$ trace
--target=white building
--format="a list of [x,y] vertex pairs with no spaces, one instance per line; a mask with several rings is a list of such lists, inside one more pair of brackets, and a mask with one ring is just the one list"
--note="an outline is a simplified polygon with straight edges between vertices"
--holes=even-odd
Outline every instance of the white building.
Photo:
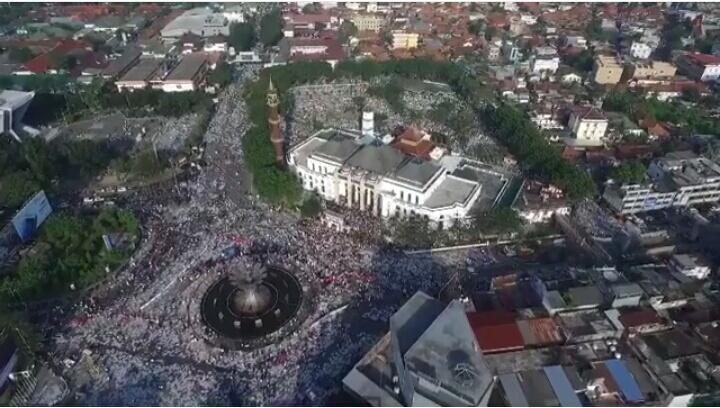
[[161,31],[161,36],[164,41],[177,41],[183,34],[190,33],[203,37],[210,37],[220,35],[229,36],[229,20],[221,13],[217,13],[207,8],[202,7],[200,8],[194,8],[186,11],[166,25]]
[[720,165],[704,157],[700,157],[689,151],[671,152],[664,157],[652,162],[648,169],[648,174],[657,183],[665,183],[670,188],[677,193],[673,202],[673,206],[693,206],[699,204],[717,202],[720,197]]
[[639,41],[633,41],[629,49],[630,55],[636,58],[643,59],[648,59],[653,51],[653,48],[647,44]]
[[419,149],[428,141],[420,140],[408,140],[406,145],[389,145],[380,143],[374,138],[362,137],[358,133],[333,130],[323,130],[292,148],[288,160],[291,169],[298,175],[305,190],[315,191],[326,200],[384,217],[401,216],[415,216],[424,217],[439,227],[447,227],[456,220],[466,218],[480,196],[502,192],[491,188],[483,192],[484,182],[495,186],[508,184],[504,175],[483,169],[458,156],[442,156],[442,150],[431,145],[419,157],[404,153],[405,149]]
[[710,81],[714,81],[720,78],[720,57],[712,55],[696,53],[689,53],[678,58],[677,63],[680,72],[693,79],[706,82]]
[[709,265],[696,256],[688,254],[676,254],[670,259],[670,264],[673,270],[686,276],[700,280],[705,279],[710,275],[711,269]]
[[5,134],[9,134],[19,142],[21,138],[17,135],[16,130],[22,128],[21,120],[24,115],[34,96],[34,92],[24,92],[9,90],[2,90],[0,93],[0,135]]
[[531,59],[531,67],[532,73],[538,74],[547,73],[553,74],[559,69],[560,60],[557,51],[554,47],[544,46],[535,48],[534,53]]
[[241,23],[245,21],[245,13],[242,6],[238,5],[233,5],[235,6],[230,6],[225,8],[222,13],[225,18],[231,23]]
[[627,184],[623,185],[609,184],[605,189],[603,197],[614,210],[621,214],[630,214],[672,207],[686,207],[706,203],[714,203],[720,200],[720,166],[705,158],[700,158],[689,152],[674,152],[652,162],[647,171],[652,181],[642,184]]
[[584,146],[598,146],[603,144],[603,140],[608,127],[608,120],[604,113],[599,109],[594,107],[583,107],[575,109],[571,114],[570,120],[568,125],[572,133],[573,137],[567,138],[566,143],[571,145]]

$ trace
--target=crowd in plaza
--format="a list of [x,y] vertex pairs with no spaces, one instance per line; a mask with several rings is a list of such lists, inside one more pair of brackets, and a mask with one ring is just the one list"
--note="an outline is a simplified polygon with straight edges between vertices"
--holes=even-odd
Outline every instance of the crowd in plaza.
[[[221,96],[206,134],[206,165],[197,178],[178,184],[172,182],[133,193],[120,204],[133,208],[143,222],[143,239],[129,263],[77,307],[71,320],[57,323],[64,327],[52,339],[55,356],[76,361],[88,349],[108,381],[92,381],[76,389],[78,403],[96,405],[309,404],[323,404],[341,391],[340,379],[387,329],[387,317],[418,289],[434,293],[447,281],[449,267],[428,256],[410,255],[380,246],[381,225],[368,214],[344,213],[350,233],[337,233],[319,219],[301,219],[296,214],[277,210],[247,195],[240,138],[246,126],[241,80],[228,87]],[[308,306],[273,337],[271,345],[248,351],[224,350],[213,343],[199,313],[199,303],[207,287],[219,278],[223,268],[212,268],[227,248],[240,242],[266,245],[268,263],[279,265],[292,272],[303,285]],[[241,78],[252,78],[257,69],[241,72]],[[70,364],[64,374],[70,377],[76,368]],[[362,236],[351,231],[364,229]]]

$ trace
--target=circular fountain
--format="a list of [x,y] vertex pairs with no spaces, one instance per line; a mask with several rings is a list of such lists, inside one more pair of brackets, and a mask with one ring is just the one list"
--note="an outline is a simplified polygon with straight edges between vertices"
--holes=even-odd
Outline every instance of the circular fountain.
[[221,266],[225,271],[224,275],[209,287],[201,301],[201,315],[204,322],[215,334],[216,341],[222,346],[229,348],[253,348],[269,342],[268,337],[289,323],[297,314],[303,301],[303,287],[294,275],[282,267],[271,265],[252,257],[241,256],[227,260]]

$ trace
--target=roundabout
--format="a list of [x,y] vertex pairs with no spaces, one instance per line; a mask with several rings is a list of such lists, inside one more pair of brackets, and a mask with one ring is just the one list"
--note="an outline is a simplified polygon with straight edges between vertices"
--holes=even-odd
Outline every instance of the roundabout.
[[200,307],[201,318],[217,345],[224,348],[237,349],[249,349],[272,343],[275,334],[294,320],[304,302],[304,293],[302,285],[294,274],[284,268],[246,257],[236,257],[224,262],[222,266],[225,272],[221,277],[211,284],[204,294]]

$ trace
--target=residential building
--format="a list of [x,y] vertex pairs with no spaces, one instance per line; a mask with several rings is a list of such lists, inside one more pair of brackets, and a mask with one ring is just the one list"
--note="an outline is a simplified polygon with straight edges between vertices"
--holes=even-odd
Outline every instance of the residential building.
[[653,161],[648,169],[648,174],[657,184],[663,184],[668,189],[676,192],[672,206],[693,206],[699,204],[717,202],[720,197],[720,165],[704,157],[700,157],[689,151],[670,152],[664,157]]
[[588,106],[590,107],[582,107],[574,109],[571,114],[568,126],[573,136],[566,139],[566,143],[570,145],[583,146],[598,146],[603,144],[603,140],[608,127],[609,121],[603,111],[597,108]]
[[720,76],[720,57],[712,55],[697,53],[688,53],[681,56],[677,59],[678,68],[681,73],[693,79],[705,82],[717,80]]
[[15,132],[22,128],[22,119],[34,96],[34,92],[25,92],[10,90],[2,90],[0,93],[0,135],[9,134],[19,142],[21,137]]
[[638,184],[621,184],[610,183],[606,185],[603,195],[603,198],[615,212],[622,214],[629,214],[643,212],[671,207],[675,196],[675,192],[662,190],[652,183]]
[[448,306],[419,291],[409,299],[390,319],[390,331],[354,367],[343,379],[343,386],[346,391],[365,403],[374,406],[487,406],[494,380],[465,313],[465,306],[455,299]]
[[164,41],[169,42],[177,41],[183,34],[190,33],[203,37],[210,37],[220,35],[229,36],[229,20],[221,13],[217,13],[205,7],[189,9],[171,21],[161,30],[160,34]]
[[440,227],[452,225],[456,220],[466,218],[481,194],[494,202],[503,193],[508,181],[505,175],[479,167],[469,160],[458,156],[446,155],[443,148],[433,148],[426,156],[424,147],[419,155],[409,154],[407,150],[430,142],[410,140],[406,143],[381,144],[375,139],[361,138],[359,132],[324,130],[307,139],[291,149],[289,155],[290,168],[299,176],[303,188],[309,191],[317,191],[324,199],[384,217],[400,216],[404,217],[413,215],[427,218],[432,224]]
[[537,407],[564,407],[583,406],[577,394],[584,388],[578,373],[574,367],[554,365],[555,366],[540,366],[534,369],[525,370],[498,375],[500,389],[506,403],[501,406],[522,407],[532,406]]
[[385,20],[381,15],[361,13],[359,13],[352,16],[351,20],[358,30],[359,31],[370,31],[377,32],[383,27]]
[[579,343],[614,338],[618,335],[617,331],[605,314],[598,310],[578,310],[578,311],[559,313],[557,319],[566,339],[568,343]]
[[283,38],[278,45],[280,57],[284,62],[311,61],[326,61],[333,67],[340,61],[346,58],[346,53],[339,41],[331,39],[309,38]]
[[587,48],[587,42],[586,38],[582,36],[572,35],[573,36],[569,36],[565,37],[565,44],[567,47],[578,48],[584,49]]
[[418,47],[419,38],[419,34],[411,32],[400,30],[392,30],[392,49],[413,49]]
[[223,36],[219,35],[217,36],[213,36],[206,39],[203,46],[203,51],[208,52],[220,52],[224,53],[228,51],[228,45],[227,38]]
[[231,23],[241,23],[245,21],[245,12],[242,5],[234,5],[230,6],[226,6],[223,10],[222,13],[225,18]]
[[180,62],[164,79],[162,83],[162,90],[165,92],[177,92],[194,91],[200,89],[204,83],[208,72],[208,67],[207,56],[202,53],[195,53],[184,56]]
[[675,254],[670,261],[670,265],[673,269],[676,272],[689,277],[700,280],[705,279],[710,275],[711,269],[708,263],[703,260],[698,256],[689,254]]
[[553,74],[559,69],[560,59],[555,48],[553,47],[543,46],[545,47],[537,47],[534,51],[531,61],[531,72],[538,74]]
[[513,63],[519,60],[521,56],[521,52],[520,48],[516,46],[513,42],[507,41],[502,45],[502,53],[505,58],[506,62]]
[[646,44],[640,41],[633,41],[629,49],[629,53],[632,57],[640,59],[648,59],[653,51],[653,48]]
[[673,64],[660,61],[650,61],[649,63],[645,62],[640,62],[632,64],[630,67],[633,79],[665,79],[674,77],[677,69]]
[[648,174],[651,180],[642,184],[629,184],[619,185],[611,182],[606,186],[603,197],[614,210],[622,215],[671,207],[686,207],[706,203],[713,203],[720,200],[720,166],[706,158],[698,157],[692,153],[682,151],[668,154],[664,157],[653,161],[648,168]]
[[163,64],[163,59],[148,58],[146,59],[142,59],[125,74],[114,83],[118,90],[118,91],[144,89],[151,85],[152,80],[160,80],[162,76],[161,68]]
[[624,70],[623,66],[619,63],[615,57],[599,55],[595,59],[592,77],[596,83],[603,85],[612,85],[617,84],[620,80]]

